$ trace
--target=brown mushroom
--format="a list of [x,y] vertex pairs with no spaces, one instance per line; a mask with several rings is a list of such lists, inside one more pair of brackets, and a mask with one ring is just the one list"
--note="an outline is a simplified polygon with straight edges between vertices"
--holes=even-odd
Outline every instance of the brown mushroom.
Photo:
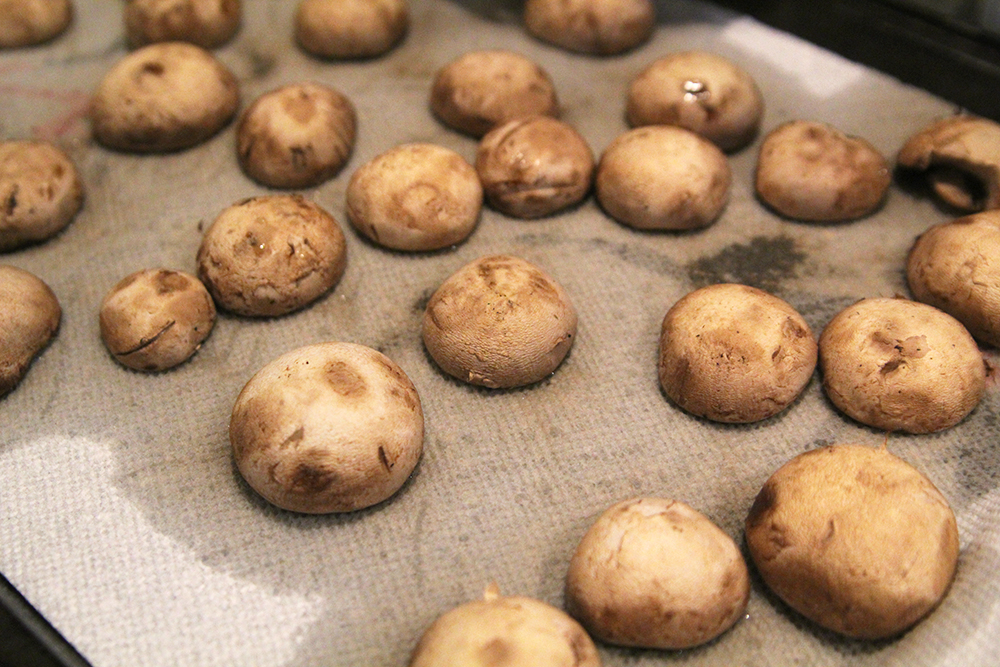
[[0,398],[14,389],[27,372],[32,361],[48,344],[55,335],[61,319],[61,307],[54,293],[42,280],[27,271],[12,266],[0,265],[0,318]]
[[406,34],[409,23],[408,0],[300,0],[295,17],[295,37],[300,46],[308,53],[323,58],[340,59],[376,57],[390,51]]
[[617,54],[634,48],[646,42],[654,32],[656,17],[655,6],[652,0],[527,0],[524,7],[524,21],[528,32],[541,40],[574,52],[601,55]]
[[73,14],[73,6],[71,0],[0,0],[0,48],[15,48],[40,44],[53,39],[64,32],[72,20]]
[[127,0],[124,9],[124,18],[126,35],[130,45],[136,47],[159,42],[180,41],[192,43],[207,49],[215,48],[229,41],[238,30],[241,19],[240,0]]

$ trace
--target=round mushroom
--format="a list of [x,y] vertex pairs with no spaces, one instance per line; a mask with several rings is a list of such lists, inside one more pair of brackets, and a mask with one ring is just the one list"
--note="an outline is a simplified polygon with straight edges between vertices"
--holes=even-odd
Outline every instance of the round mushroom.
[[760,148],[755,179],[756,192],[764,202],[780,214],[796,220],[826,222],[835,222],[855,219],[869,214],[880,208],[892,179],[887,161],[873,146],[861,138],[848,136],[827,124],[808,121],[793,121],[780,126],[768,134]]
[[126,36],[130,46],[137,47],[160,42],[183,41],[208,49],[219,47],[229,41],[238,30],[241,19],[240,0],[127,0],[124,10],[124,19]]
[[119,363],[136,370],[151,372],[162,371],[179,365],[195,354],[214,326],[216,315],[214,302],[204,285],[195,277],[187,273],[163,269],[148,269],[133,273],[118,282],[104,298],[99,313],[101,337],[109,351]]
[[878,639],[898,635],[927,615],[945,595],[956,570],[959,542],[955,517],[945,498],[923,474],[885,449],[854,444],[825,447],[801,454],[786,463],[768,479],[754,501],[746,521],[746,541],[751,557],[766,584],[789,606],[822,627],[853,638]]
[[923,174],[936,195],[945,203],[962,211],[971,212],[1000,208],[1000,124],[988,119],[964,115],[957,115],[936,121],[910,138],[897,154],[897,163],[901,168]]
[[680,501],[657,498],[638,498],[618,503],[604,512],[585,534],[570,561],[566,584],[567,611],[582,624],[593,637],[614,644],[632,647],[667,649],[691,648],[713,640],[734,625],[743,614],[749,600],[750,586],[747,566],[734,540],[705,516]]
[[48,344],[57,332],[61,318],[61,307],[54,293],[43,281],[27,271],[12,266],[0,265],[0,318],[0,397],[5,396],[14,389],[27,372],[32,361]]
[[175,151],[196,145],[213,136],[229,122],[236,112],[239,100],[237,82],[232,73],[208,51],[192,44],[177,42],[166,42],[148,45],[124,57],[103,78],[93,98],[91,111],[94,134],[99,142],[110,148],[141,153],[157,153]]
[[353,511],[377,504],[395,494],[410,476],[421,456],[424,432],[423,414],[417,391],[405,373],[390,359],[373,349],[352,343],[328,342],[304,347],[278,357],[255,374],[239,394],[232,412],[229,433],[237,467],[248,484],[267,501],[283,509],[312,514]]
[[484,136],[479,145],[475,166],[486,196],[492,206],[505,214],[521,218],[535,218],[549,215],[581,201],[588,193],[592,184],[595,165],[593,154],[585,139],[570,125],[548,116],[536,116],[524,119],[517,119],[496,127]]
[[16,48],[40,44],[52,40],[64,32],[72,20],[73,8],[71,0],[0,0],[0,48]]
[[527,0],[524,7],[524,21],[528,32],[541,40],[574,52],[599,55],[613,55],[635,48],[648,41],[654,31],[656,18],[655,7],[652,0]]
[[598,202],[610,216],[625,225],[644,230],[688,230],[706,227],[717,219],[728,200],[732,174],[725,155],[711,142],[685,129],[668,126],[647,126],[629,131],[616,138],[605,150],[597,167],[595,189]]
[[578,623],[562,611],[542,601],[523,596],[501,596],[497,587],[493,585],[486,590],[483,599],[461,605],[440,616],[423,634],[410,659],[409,667],[487,666],[524,667],[600,667],[601,661],[592,640]]
[[64,152],[49,143],[32,141],[0,141],[0,253],[49,239],[66,227],[80,210],[83,200],[83,186],[74,164]]
[[378,156],[355,171],[347,187],[346,210],[349,221],[361,233],[374,242],[392,249],[410,251],[436,250],[457,244],[466,239],[475,227],[482,207],[483,190],[475,170],[461,155],[447,148],[425,143],[415,143],[398,146]]
[[409,16],[407,0],[302,0],[298,6],[295,18],[295,37],[300,46],[307,52],[318,57],[334,59],[369,58],[382,55],[392,49],[404,36],[408,30]]
[[481,137],[497,125],[518,118],[536,115],[558,117],[559,113],[555,89],[549,75],[538,65],[524,56],[505,50],[471,51],[444,66],[437,72],[432,87],[430,105],[433,112],[447,126],[475,137]]
[[674,125],[690,130],[708,139],[727,152],[739,150],[751,142],[758,132],[764,109],[762,96],[751,75],[731,61],[717,54],[696,50],[672,54],[654,61],[630,82],[627,95],[626,118],[632,127],[651,125]]
[[658,377],[665,394],[677,405],[690,413],[715,421],[731,423],[748,423],[765,419],[780,413],[796,399],[811,379],[817,360],[817,344],[811,329],[799,313],[786,302],[757,288],[736,284],[718,284],[702,288],[688,294],[671,307],[662,321],[659,349]]
[[219,307],[240,315],[265,317],[283,315],[305,307],[333,288],[342,276],[346,266],[346,247],[344,235],[335,219],[321,207],[297,195],[274,195],[247,199],[224,210],[206,231],[197,255],[199,277],[209,290]]
[[538,382],[555,371],[569,351],[576,334],[577,315],[564,289],[542,270],[518,257],[499,255],[482,257],[464,266],[446,280],[434,293],[428,303],[423,317],[422,336],[426,349],[443,371],[463,381],[492,388],[510,388]]
[[935,432],[951,427],[963,420],[979,404],[985,389],[985,364],[976,343],[963,325],[951,316],[929,305],[903,299],[869,297],[845,308],[830,321],[820,336],[819,354],[824,390],[836,407],[855,420],[884,431],[902,431],[915,434]]
[[245,173],[261,184],[277,188],[302,188],[316,185],[336,175],[347,161],[353,149],[356,132],[356,113],[348,98],[334,89],[314,83],[300,83],[282,87],[262,95],[241,116],[237,129],[237,153],[240,164]]
[[919,236],[908,254],[907,279],[911,291],[917,300],[940,309],[959,320],[976,339],[995,347],[1000,347],[1000,211],[986,211],[936,225]]

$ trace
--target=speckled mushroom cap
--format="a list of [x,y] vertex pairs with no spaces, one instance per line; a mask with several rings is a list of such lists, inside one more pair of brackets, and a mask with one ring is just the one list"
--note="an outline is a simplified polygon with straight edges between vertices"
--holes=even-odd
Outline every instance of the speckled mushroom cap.
[[235,114],[239,101],[237,81],[233,74],[209,52],[192,44],[177,42],[165,42],[145,46],[124,57],[107,72],[94,94],[91,113],[94,135],[99,142],[110,148],[141,153],[155,153],[179,150],[199,144],[214,135],[226,125]]
[[658,377],[664,392],[678,406],[696,415],[719,422],[746,423],[762,420],[779,413],[795,400],[811,379],[817,360],[817,344],[811,329],[799,313],[788,303],[759,289],[740,284],[716,284],[693,291],[672,306],[662,321],[659,349]]
[[32,361],[48,344],[55,335],[60,323],[62,311],[56,296],[46,283],[28,271],[11,266],[0,265],[0,322],[0,398],[14,389],[27,372]]
[[848,136],[828,124],[809,121],[792,121],[772,130],[761,145],[755,176],[755,187],[760,198],[777,212],[790,218],[807,221],[834,222],[858,218],[872,213],[881,206],[891,181],[891,175],[888,162],[871,144],[861,138]]
[[750,590],[749,575],[745,561],[733,539],[702,514],[681,501],[647,497],[623,501],[606,510],[588,530],[574,552],[568,570],[566,587],[567,609],[595,638],[617,645],[648,648],[681,649],[701,645],[722,634],[739,620],[747,606]]
[[294,28],[296,40],[305,51],[315,56],[334,59],[369,58],[385,54],[401,41],[409,27],[409,9],[407,0],[301,0],[296,11]]
[[845,308],[829,322],[820,337],[819,348],[824,390],[835,406],[857,421],[882,430],[927,433],[949,428],[964,419],[978,404],[985,390],[985,368],[982,356],[975,342],[963,325],[951,316],[929,305],[903,299],[868,298]]
[[237,468],[251,487],[270,502],[282,508],[305,513],[350,512],[376,504],[394,495],[409,477],[421,456],[424,432],[423,414],[417,391],[405,373],[390,358],[367,346],[342,342],[328,342],[308,346],[283,354],[259,370],[242,389],[232,411],[229,433]]
[[432,85],[430,107],[434,114],[449,127],[479,138],[497,125],[518,118],[536,115],[559,116],[559,110],[555,88],[548,74],[537,64],[523,55],[505,50],[486,50],[468,52],[439,69]]
[[245,316],[279,316],[302,308],[325,294],[338,282],[346,267],[346,247],[344,235],[335,219],[322,208],[298,195],[274,195],[247,199],[224,210],[206,231],[197,255],[198,273],[220,308]]
[[897,156],[897,164],[903,168],[924,173],[934,191],[944,202],[961,210],[969,212],[1000,208],[1000,124],[988,119],[964,115],[957,115],[937,120],[912,136],[900,150]]
[[422,329],[423,340],[429,354],[446,373],[466,382],[493,388],[508,388],[526,385],[542,380],[558,367],[570,349],[576,334],[577,316],[567,294],[559,284],[539,268],[518,257],[497,255],[482,257],[464,266],[446,280],[433,294],[425,310]]
[[180,41],[192,43],[207,49],[218,47],[230,40],[238,30],[241,19],[241,0],[127,0],[124,9],[125,32],[131,46],[137,47],[159,42]]
[[960,321],[976,339],[1000,348],[1000,211],[985,211],[977,214],[933,226],[918,237],[909,253],[907,267],[908,284],[916,300],[937,307]]
[[626,118],[633,127],[664,124],[684,127],[708,139],[727,152],[738,150],[752,141],[758,131],[764,111],[763,97],[750,74],[725,57],[705,51],[686,51],[668,55],[653,62],[630,82],[626,105]]
[[49,143],[30,141],[0,142],[0,252],[16,249],[29,244],[49,239],[67,226],[77,214],[83,203],[83,186],[74,164],[64,152]]
[[849,443],[816,449],[792,458],[769,478],[755,499],[746,521],[746,541],[751,556],[766,585],[791,607],[821,626],[850,637],[869,639],[887,638],[903,632],[932,610],[946,594],[955,572],[959,551],[959,538],[955,517],[947,501],[927,477],[885,449]]
[[650,0],[526,0],[524,10],[524,20],[527,31],[541,40],[574,52],[601,55],[619,54],[647,42],[654,30],[656,19],[655,4]]
[[63,33],[72,21],[73,9],[71,0],[0,0],[0,48],[16,48],[40,44],[53,39]]

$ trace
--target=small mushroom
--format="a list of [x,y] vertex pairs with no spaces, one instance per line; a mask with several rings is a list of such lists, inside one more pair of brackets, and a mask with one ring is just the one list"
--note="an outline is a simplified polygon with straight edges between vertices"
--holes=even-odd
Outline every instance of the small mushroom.
[[910,251],[907,264],[907,279],[911,291],[917,300],[940,309],[959,320],[977,340],[1000,348],[1000,211],[993,210],[979,213],[933,226],[918,237]]
[[433,112],[446,126],[479,138],[497,125],[518,118],[536,115],[558,117],[559,113],[555,89],[549,75],[538,65],[526,57],[507,50],[487,50],[469,52],[442,67],[436,74],[432,87],[430,105]]
[[212,330],[216,316],[215,306],[208,291],[197,278],[187,273],[163,269],[149,269],[136,272],[119,281],[104,298],[99,313],[101,336],[107,348],[118,362],[132,369],[149,372],[162,371],[179,365],[195,354]]
[[598,164],[595,182],[596,196],[603,209],[613,218],[626,225],[643,230],[688,230],[706,227],[717,219],[728,200],[732,174],[725,155],[714,144],[694,133],[679,127],[665,126],[645,126],[622,134],[606,148]]
[[571,125],[547,116],[536,116],[525,119],[512,120],[493,129],[482,138],[477,152],[476,169],[488,200],[495,208],[508,215],[523,218],[534,218],[548,215],[581,201],[591,189],[595,167],[593,153],[585,140]]
[[688,129],[715,143],[724,151],[736,151],[751,142],[758,132],[764,109],[762,95],[750,74],[731,61],[717,54],[701,51],[687,51],[669,55],[653,62],[630,82],[627,96],[626,113],[629,124],[634,127],[649,125],[674,125]]
[[446,280],[434,293],[428,303],[423,317],[422,336],[428,353],[446,373],[469,383],[494,388],[511,388],[538,382],[556,370],[569,351],[576,335],[577,315],[563,288],[539,268],[517,257],[499,255],[482,257],[464,266]]
[[845,221],[865,216],[880,208],[892,179],[887,161],[871,144],[861,138],[848,136],[827,124],[808,121],[793,121],[780,126],[768,134],[760,148],[755,179],[756,190],[761,199],[778,213],[797,220],[825,222]]
[[819,353],[824,389],[833,404],[851,418],[878,429],[918,434],[935,432],[957,425],[978,405],[985,391],[985,364],[975,341],[962,324],[951,316],[929,305],[903,299],[869,297],[845,308],[828,323],[820,336]]
[[36,45],[52,40],[64,32],[72,20],[73,14],[73,6],[71,0],[0,0],[0,48],[15,48]]
[[423,414],[417,390],[401,368],[386,356],[363,345],[329,341],[304,347],[278,357],[258,371],[242,389],[233,407],[229,433],[237,468],[250,486],[273,505],[293,511],[313,514],[354,511],[377,504],[395,494],[411,475],[422,453],[424,430]]
[[159,153],[179,150],[199,144],[219,132],[236,113],[239,101],[237,82],[233,74],[209,52],[195,45],[181,42],[165,42],[146,46],[131,53],[115,64],[102,80],[93,98],[92,117],[94,135],[99,142],[110,148],[141,153]]
[[295,37],[300,46],[308,53],[323,58],[338,59],[369,58],[379,56],[391,50],[406,34],[409,23],[408,0],[300,0],[295,17]]
[[527,0],[524,7],[524,21],[528,32],[541,40],[574,52],[599,55],[617,54],[634,48],[648,41],[654,30],[656,21],[655,6],[652,0]]
[[1000,208],[1000,124],[987,119],[964,115],[957,115],[936,121],[910,138],[897,154],[897,164],[903,168],[923,173],[937,196],[946,203],[962,211],[972,212]]
[[243,113],[237,127],[237,154],[243,171],[259,183],[276,188],[302,188],[316,185],[333,177],[345,164],[353,149],[356,132],[356,113],[348,97],[331,88],[313,83],[300,83],[282,87],[262,95]]
[[49,239],[66,227],[80,210],[83,200],[82,182],[72,161],[63,151],[48,143],[31,141],[0,142],[0,253]]
[[127,0],[124,9],[124,19],[126,36],[131,46],[138,47],[153,43],[176,41],[188,42],[209,49],[218,47],[229,41],[238,30],[241,19],[240,0]]
[[48,344],[57,332],[61,317],[61,307],[54,293],[41,279],[26,271],[12,266],[0,265],[0,398],[14,389],[27,372],[32,361]]

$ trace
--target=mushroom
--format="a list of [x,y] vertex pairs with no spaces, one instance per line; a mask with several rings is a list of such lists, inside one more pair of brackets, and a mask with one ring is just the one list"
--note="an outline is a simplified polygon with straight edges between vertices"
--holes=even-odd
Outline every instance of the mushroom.
[[828,222],[844,221],[865,216],[879,208],[884,200],[891,178],[888,162],[871,144],[861,138],[848,136],[828,124],[808,121],[793,121],[784,124],[770,132],[761,145],[756,171],[755,186],[759,197],[778,213],[797,220]]
[[0,397],[5,396],[14,389],[27,372],[32,361],[48,344],[57,332],[61,317],[61,307],[54,293],[42,280],[27,271],[12,266],[0,265],[0,318]]
[[484,136],[479,145],[475,166],[487,198],[494,208],[508,215],[523,218],[534,218],[549,215],[581,201],[591,189],[595,167],[593,154],[585,139],[570,125],[548,116],[535,116],[524,119],[517,119],[496,127]]
[[287,510],[312,514],[354,511],[379,503],[396,493],[411,475],[421,455],[424,432],[423,414],[417,391],[405,373],[390,358],[366,346],[340,342],[328,342],[308,346],[283,354],[259,370],[247,383],[235,401],[228,431],[237,467],[249,486],[271,503]]
[[216,316],[214,303],[206,288],[195,276],[182,272],[163,269],[148,269],[133,273],[119,281],[104,298],[99,314],[101,336],[107,348],[118,362],[132,369],[150,372],[166,370],[184,362],[198,350],[213,328]]
[[409,23],[409,13],[407,0],[300,0],[295,17],[295,36],[298,43],[307,52],[318,57],[335,59],[368,58],[381,55],[392,49],[406,34]]
[[664,126],[647,126],[629,131],[616,138],[605,150],[598,164],[595,181],[596,196],[600,204],[609,215],[625,225],[644,230],[688,230],[706,227],[717,219],[728,200],[732,175],[726,157],[714,144],[692,132],[678,127]]
[[72,20],[73,8],[71,0],[0,0],[0,48],[15,48],[36,45],[52,40],[64,32]]
[[233,37],[239,28],[241,17],[240,0],[127,0],[124,9],[124,19],[126,36],[130,45],[137,47],[159,42],[184,41],[209,49],[223,45]]
[[78,172],[70,158],[60,149],[49,143],[32,141],[0,141],[0,253],[52,238],[70,223],[81,208],[83,200],[83,187]]
[[626,114],[629,124],[634,127],[649,125],[675,125],[692,131],[708,139],[727,152],[738,150],[751,142],[758,132],[764,109],[762,95],[750,74],[723,56],[703,51],[686,51],[669,55],[653,62],[630,82],[627,95]]
[[338,173],[347,161],[353,149],[356,132],[356,113],[349,99],[337,90],[314,83],[301,83],[284,86],[261,95],[242,115],[237,128],[237,155],[243,171],[259,183],[276,188],[304,188],[324,182]]
[[914,135],[906,142],[897,155],[897,164],[903,168],[923,173],[937,196],[946,203],[962,211],[972,212],[1000,208],[1000,124],[987,119],[965,115],[957,115],[937,120]]
[[601,55],[617,54],[634,48],[648,41],[655,28],[656,14],[653,0],[527,0],[524,7],[524,22],[528,32],[541,40],[574,52]]
[[691,648],[713,640],[734,625],[743,614],[749,600],[750,582],[746,564],[734,540],[705,516],[680,501],[646,497],[621,502],[604,511],[582,539],[570,561],[566,584],[567,611],[598,639],[622,646],[667,649]]
[[830,321],[820,336],[819,353],[824,390],[836,407],[855,420],[885,431],[902,431],[916,434],[940,431],[959,423],[978,405],[985,391],[985,365],[976,343],[962,324],[951,316],[929,305],[903,299],[869,297],[845,308]]
[[824,628],[853,638],[878,639],[899,635],[927,615],[944,597],[955,574],[960,547],[955,517],[947,501],[927,477],[886,449],[850,444],[825,447],[800,454],[783,465],[768,479],[754,501],[746,521],[746,543],[754,563],[768,587],[790,607]]

